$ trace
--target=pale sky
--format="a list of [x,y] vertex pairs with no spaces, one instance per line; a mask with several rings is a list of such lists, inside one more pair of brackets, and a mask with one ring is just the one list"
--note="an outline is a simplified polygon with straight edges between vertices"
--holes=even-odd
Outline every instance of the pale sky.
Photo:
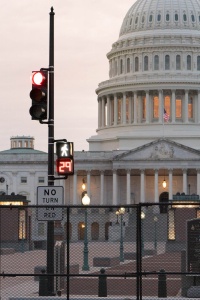
[[108,79],[109,64],[106,55],[111,49],[112,44],[118,39],[120,28],[126,13],[136,0],[17,0],[1,0],[0,37],[0,45],[1,53],[0,57],[1,73],[0,87],[1,95],[1,127],[0,150],[10,149],[10,137],[20,135],[31,136],[35,137],[35,149],[47,151],[48,125],[42,125],[37,121],[32,121],[29,112],[31,101],[29,95],[31,88],[30,76],[33,70],[38,70],[43,67],[49,67],[49,13],[52,5],[55,13],[54,20],[55,54],[54,58],[55,76],[55,139],[65,138],[74,144],[75,151],[88,150],[88,144],[86,140],[91,136],[96,134],[97,124],[97,97],[95,90],[100,82]]

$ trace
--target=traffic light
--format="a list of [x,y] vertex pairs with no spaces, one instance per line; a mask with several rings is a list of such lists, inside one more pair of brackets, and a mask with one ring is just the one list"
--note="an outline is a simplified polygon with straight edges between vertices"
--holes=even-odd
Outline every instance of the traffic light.
[[56,152],[57,156],[56,165],[58,175],[73,175],[74,173],[74,166],[73,151],[74,153],[73,147],[73,143],[71,142],[67,142],[61,141],[63,142],[57,142],[56,145]]
[[32,105],[29,111],[30,115],[32,116],[32,120],[42,120],[47,119],[47,115],[48,85],[48,73],[49,72],[41,70],[43,71],[32,71],[31,82],[32,80],[32,89],[30,93],[30,97],[32,100]]

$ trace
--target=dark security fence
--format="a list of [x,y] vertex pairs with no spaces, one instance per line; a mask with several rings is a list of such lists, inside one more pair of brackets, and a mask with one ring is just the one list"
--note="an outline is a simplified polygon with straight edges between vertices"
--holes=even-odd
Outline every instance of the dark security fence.
[[[100,297],[109,297],[115,299],[141,299],[145,297],[182,297],[198,295],[200,288],[200,221],[199,204],[195,201],[184,202],[176,201],[169,203],[155,204],[149,203],[125,206],[91,206],[87,207],[79,206],[52,206],[46,207],[5,205],[0,207],[0,300],[28,298],[33,300],[39,296],[60,297],[66,299],[73,298],[92,299]],[[48,224],[53,222],[54,227],[53,236],[49,233]],[[53,247],[47,251],[48,241],[53,238]],[[48,214],[48,221],[43,219],[43,213]],[[49,273],[49,263],[52,271],[54,272]]]

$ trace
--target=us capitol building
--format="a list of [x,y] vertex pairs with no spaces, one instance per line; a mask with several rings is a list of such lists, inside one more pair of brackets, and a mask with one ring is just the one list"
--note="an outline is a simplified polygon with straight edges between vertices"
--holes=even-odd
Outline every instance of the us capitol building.
[[[109,66],[109,79],[101,82],[96,89],[98,110],[98,121],[97,134],[88,139],[89,151],[75,152],[75,173],[66,180],[59,183],[64,185],[65,195],[65,203],[72,205],[81,205],[83,182],[91,201],[91,205],[118,205],[133,204],[149,202],[158,203],[167,201],[178,193],[200,195],[200,49],[200,2],[196,0],[137,0],[128,11],[122,23],[118,38],[113,44],[107,55]],[[89,236],[103,240],[108,238],[108,227],[115,217],[113,213],[93,212],[97,216],[92,218],[95,224],[89,231]],[[79,225],[84,221],[84,216],[75,211],[77,223],[72,224],[71,233],[74,241],[80,238],[81,234],[77,235]],[[4,164],[2,157],[6,154],[2,151],[0,155],[1,175],[9,173],[8,166]],[[36,195],[31,190],[30,199],[32,204],[36,204]],[[97,234],[98,225],[105,224],[105,232],[101,231]],[[5,183],[0,183],[0,191],[4,191]],[[26,177],[31,176],[26,166]],[[165,180],[166,188],[162,187]],[[10,179],[11,186],[14,179]],[[37,186],[35,181],[35,192]]]

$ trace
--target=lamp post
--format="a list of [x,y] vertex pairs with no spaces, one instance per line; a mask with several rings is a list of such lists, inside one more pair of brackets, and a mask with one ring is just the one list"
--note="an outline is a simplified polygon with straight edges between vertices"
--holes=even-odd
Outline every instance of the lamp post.
[[[89,251],[88,250],[88,246],[87,229],[87,208],[85,208],[85,220],[84,237],[84,242],[83,259],[83,265],[82,270],[85,271],[89,271],[88,256]],[[84,196],[82,199],[82,203],[84,206],[88,206],[90,203],[90,199],[87,194],[86,192]]]
[[142,250],[141,248],[142,252],[142,257],[144,253],[144,232],[143,225],[144,227],[143,222],[145,218],[145,214],[143,210],[141,213],[141,244]]
[[157,216],[154,216],[154,249],[157,250],[157,223],[158,219]]
[[121,207],[118,211],[118,214],[116,214],[120,216],[120,262],[124,262],[124,253],[123,238],[123,216],[125,213],[125,208]]

